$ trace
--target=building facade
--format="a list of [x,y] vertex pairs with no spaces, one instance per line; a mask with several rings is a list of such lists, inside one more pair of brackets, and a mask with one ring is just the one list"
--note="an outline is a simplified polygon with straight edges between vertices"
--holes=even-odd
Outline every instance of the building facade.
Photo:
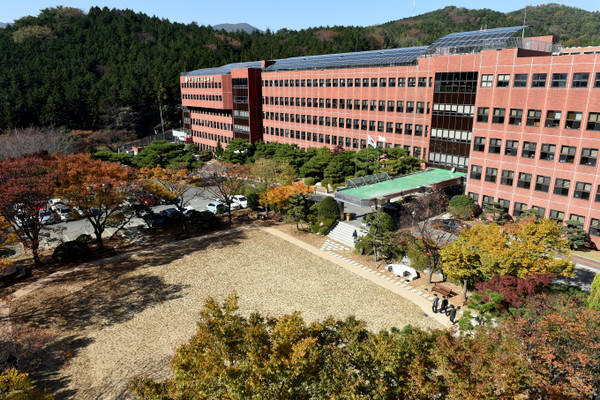
[[531,207],[547,217],[562,221],[573,219],[582,222],[594,241],[600,245],[600,186],[598,156],[600,145],[600,49],[561,49],[554,37],[514,37],[524,26],[453,34],[443,37],[430,46],[405,49],[394,49],[241,63],[183,73],[180,78],[185,132],[202,148],[214,149],[219,141],[224,146],[234,138],[295,144],[302,148],[327,146],[358,150],[364,148],[370,138],[380,147],[402,147],[431,166],[468,172],[466,191],[482,206],[490,202],[499,202],[514,217]]

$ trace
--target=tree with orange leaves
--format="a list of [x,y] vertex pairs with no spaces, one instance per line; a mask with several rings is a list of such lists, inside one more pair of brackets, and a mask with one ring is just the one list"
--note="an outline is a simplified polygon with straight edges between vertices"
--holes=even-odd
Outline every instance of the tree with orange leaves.
[[272,209],[277,212],[279,212],[286,208],[290,198],[295,195],[300,195],[309,193],[313,191],[314,187],[305,185],[301,180],[290,185],[270,187],[265,193],[260,195],[260,203],[264,206]]
[[40,222],[39,211],[46,206],[46,201],[53,196],[56,186],[56,158],[44,152],[33,153],[15,158],[10,158],[0,163],[0,213],[11,226],[24,247],[32,252],[33,258],[36,265],[41,263],[38,253],[40,242],[45,235],[44,230],[48,228]]
[[60,186],[57,190],[57,195],[64,199],[67,204],[82,211],[83,215],[93,227],[95,237],[99,248],[103,248],[102,235],[107,227],[120,226],[132,210],[126,203],[138,190],[135,170],[117,163],[94,160],[87,154],[73,154],[59,159]]
[[8,260],[3,253],[6,248],[15,242],[15,235],[11,231],[11,225],[0,214],[0,273],[4,272],[3,271],[12,267],[13,263]]

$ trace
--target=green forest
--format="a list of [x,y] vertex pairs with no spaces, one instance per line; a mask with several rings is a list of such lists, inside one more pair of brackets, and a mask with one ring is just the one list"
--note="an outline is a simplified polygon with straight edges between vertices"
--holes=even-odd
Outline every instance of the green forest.
[[[181,72],[234,62],[388,48],[427,45],[444,35],[454,32],[523,24],[523,9],[505,14],[487,9],[471,10],[449,6],[437,11],[376,26],[364,27],[318,27],[297,31],[286,30],[247,33],[239,31],[231,33],[192,23],[187,25],[131,11],[94,7],[86,12],[75,8],[61,7],[44,9],[37,17],[23,17],[0,31],[0,132],[33,126],[88,130],[109,129],[134,132],[140,137],[152,132],[160,123],[159,108],[163,112],[167,128],[180,126],[181,119],[178,78]],[[528,36],[557,34],[565,46],[600,45],[600,13],[551,4],[527,9]]]

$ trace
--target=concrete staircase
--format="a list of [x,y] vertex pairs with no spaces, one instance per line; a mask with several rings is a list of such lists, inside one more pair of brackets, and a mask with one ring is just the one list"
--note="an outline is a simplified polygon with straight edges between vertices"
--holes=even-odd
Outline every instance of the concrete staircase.
[[331,239],[347,246],[354,250],[354,245],[353,232],[356,230],[359,238],[367,234],[366,230],[356,227],[355,225],[345,221],[339,221],[335,227],[331,230],[327,236]]

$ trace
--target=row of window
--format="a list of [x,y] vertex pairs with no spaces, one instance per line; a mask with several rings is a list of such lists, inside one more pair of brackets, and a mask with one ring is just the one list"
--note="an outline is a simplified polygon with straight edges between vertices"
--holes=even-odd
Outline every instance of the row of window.
[[220,88],[222,87],[221,82],[217,82],[211,81],[209,82],[187,82],[181,83],[181,88],[194,88],[192,89],[199,88]]
[[[339,136],[319,133],[285,129],[281,128],[265,127],[263,129],[264,134],[278,137],[311,141],[318,143],[337,145],[345,146],[346,148],[361,149],[365,148],[368,145],[366,139],[362,139]],[[424,155],[426,151],[426,148],[416,147],[416,146],[412,148],[414,157],[420,158],[422,150]],[[377,141],[376,144],[378,148],[391,148],[393,144],[382,141]],[[411,154],[411,148],[408,144],[403,146],[409,155]],[[393,147],[400,147],[400,144],[394,144]]]
[[[534,205],[530,207],[525,203],[515,202],[513,207],[512,216],[517,218],[527,210],[533,210],[537,212],[542,216],[546,217],[546,208]],[[600,236],[600,219],[591,218],[589,229],[588,231],[590,235],[596,236]],[[550,209],[548,214],[548,218],[561,222],[565,222],[565,211]],[[570,213],[569,220],[577,221],[583,225],[585,224],[585,217],[581,215]],[[510,201],[500,198],[495,202],[500,204],[506,211],[510,213]],[[482,198],[482,208],[495,201],[492,196],[483,195]],[[469,196],[473,198],[475,202],[479,202],[479,194],[470,192]]]
[[[586,72],[577,72],[572,75],[570,87],[575,88],[587,88],[589,83],[590,73]],[[550,88],[566,88],[568,84],[569,73],[553,73],[551,75]],[[546,87],[548,74],[544,73],[534,73],[531,78],[530,87],[535,88],[542,88]],[[514,74],[512,86],[516,88],[528,86],[529,74]],[[497,88],[510,87],[511,74],[498,74],[495,81]],[[494,81],[494,74],[483,74],[481,77],[481,88],[489,88],[493,87]],[[600,73],[596,73],[594,81],[594,88],[600,88]]]
[[192,124],[198,126],[206,127],[223,130],[231,131],[231,124],[229,123],[221,122],[217,121],[205,120],[196,118],[192,118],[191,121]]
[[321,126],[349,129],[400,134],[411,135],[419,136],[428,135],[428,125],[414,124],[414,132],[413,129],[413,124],[407,123],[406,124],[380,121],[355,119],[306,115],[302,114],[296,114],[265,112],[263,114],[263,120],[269,120]]
[[[597,162],[599,149],[595,148],[588,148],[584,147],[581,150],[579,161],[579,165],[594,167]],[[560,163],[571,164],[575,164],[577,152],[577,147],[564,145],[560,149],[558,160]],[[556,145],[552,144],[542,143],[540,147],[539,160],[554,161],[556,157]],[[524,140],[521,152],[521,157],[533,159],[536,158],[538,143],[525,141]],[[515,140],[506,140],[504,151],[504,155],[511,156],[517,156],[519,152],[519,141]],[[501,154],[502,140],[497,138],[490,138],[488,146],[488,153],[495,154]],[[486,138],[475,136],[473,142],[473,152],[484,152],[486,147]]]
[[384,77],[378,78],[375,77],[371,78],[359,78],[311,79],[262,80],[262,87],[418,87],[427,87],[428,81],[431,88],[432,84],[432,77],[397,77]]
[[222,101],[222,97],[221,95],[203,94],[191,94],[183,93],[181,97],[185,100],[192,100],[213,101]]
[[202,131],[192,130],[192,136],[194,137],[215,141],[219,141],[224,144],[228,144],[231,139],[228,137],[223,135],[219,135],[212,133],[204,132]]
[[[521,126],[523,122],[523,109],[511,109],[507,119],[506,108],[493,108],[492,118],[491,122],[497,124],[503,124],[507,121],[509,125]],[[582,112],[574,111],[568,111],[565,116],[563,129],[580,129],[581,127],[583,116]],[[560,128],[562,123],[563,112],[559,110],[548,110],[546,113],[544,127],[551,128]],[[542,120],[542,110],[536,109],[529,109],[525,121],[525,126],[540,127]],[[600,131],[600,113],[594,112],[589,112],[586,126],[586,130],[591,130]],[[489,121],[490,113],[489,107],[479,107],[477,111],[477,122],[487,123]]]
[[263,104],[284,106],[335,109],[340,109],[370,111],[409,113],[429,114],[430,110],[430,104],[428,101],[426,109],[424,101],[396,101],[390,100],[386,101],[382,100],[336,99],[312,98],[286,97],[276,97],[270,96],[268,97],[263,97]]
[[[584,200],[589,200],[591,196],[592,184],[578,181],[575,185],[573,193],[573,198]],[[556,178],[554,183],[553,194],[563,196],[569,196],[571,185],[571,181],[567,179]],[[550,191],[551,178],[549,176],[537,175],[533,186],[535,191],[546,193]],[[519,172],[516,182],[517,188],[530,189],[532,186],[532,174],[523,172]],[[500,177],[500,185],[513,186],[515,182],[515,172],[511,170],[502,170]],[[487,167],[485,171],[484,181],[492,183],[496,183],[498,179],[498,168]],[[482,180],[482,167],[478,165],[472,165],[471,168],[470,178],[474,180]],[[600,202],[600,184],[596,192],[595,202]]]

